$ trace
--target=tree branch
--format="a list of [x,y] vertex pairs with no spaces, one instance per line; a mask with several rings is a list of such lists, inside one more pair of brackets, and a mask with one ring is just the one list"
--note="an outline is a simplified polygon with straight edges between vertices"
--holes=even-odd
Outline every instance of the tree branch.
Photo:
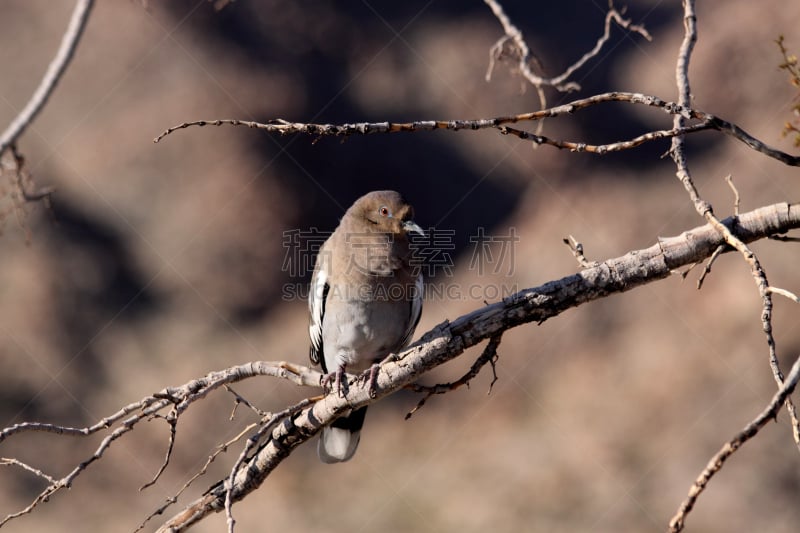
[[678,511],[669,522],[669,533],[676,533],[682,530],[685,524],[685,518],[692,509],[697,499],[713,476],[721,469],[727,459],[746,442],[756,435],[767,423],[777,417],[778,412],[795,389],[800,378],[800,356],[795,361],[786,380],[781,385],[766,408],[739,433],[723,445],[721,449],[714,455],[698,478],[694,482],[687,497],[681,504]]
[[484,0],[503,27],[505,35],[495,43],[490,51],[490,65],[485,79],[490,80],[495,61],[501,57],[503,48],[508,41],[513,42],[519,61],[517,67],[520,73],[535,87],[550,86],[562,92],[569,92],[581,89],[577,82],[568,82],[569,77],[576,71],[582,67],[590,60],[598,55],[610,37],[611,25],[612,21],[616,22],[621,28],[638,33],[648,41],[653,40],[648,31],[641,25],[633,24],[631,20],[623,18],[621,13],[613,6],[613,1],[609,3],[609,10],[606,15],[603,34],[597,41],[594,47],[557,76],[546,78],[534,74],[530,69],[532,54],[521,32],[510,20],[497,0]]
[[[491,78],[496,62],[510,55],[517,59],[515,69],[536,89],[541,108],[546,108],[547,102],[544,87],[551,87],[561,92],[569,92],[579,90],[581,85],[574,81],[568,81],[573,74],[590,60],[598,55],[610,38],[611,26],[612,21],[616,22],[621,28],[638,33],[648,40],[653,40],[644,26],[633,24],[631,20],[623,18],[621,13],[613,6],[613,0],[609,0],[609,9],[605,18],[603,35],[597,40],[595,46],[560,74],[549,78],[540,76],[534,73],[531,68],[531,63],[539,63],[538,59],[532,53],[519,28],[511,22],[500,3],[495,0],[484,0],[503,27],[504,35],[489,50],[489,64],[485,78],[488,83]],[[541,136],[543,125],[543,121],[537,125],[536,134]],[[505,50],[510,47],[509,53]]]
[[442,383],[431,386],[421,385],[414,383],[405,387],[415,392],[425,393],[425,396],[406,414],[405,419],[407,420],[426,403],[427,399],[436,394],[444,394],[455,390],[465,385],[469,387],[470,381],[475,378],[486,364],[490,364],[492,369],[492,379],[487,394],[490,394],[493,387],[498,379],[495,366],[499,357],[497,350],[502,338],[502,333],[492,337],[480,356],[476,360],[462,377],[455,381],[448,383]]
[[84,29],[95,0],[78,0],[75,7],[67,29],[62,38],[61,44],[38,87],[24,108],[0,136],[0,155],[16,141],[45,105],[73,56]]
[[[682,183],[699,215],[707,220],[719,233],[726,243],[740,253],[749,266],[762,301],[761,322],[768,346],[769,364],[776,382],[780,392],[787,388],[778,360],[776,344],[772,331],[772,290],[758,258],[746,244],[746,240],[737,235],[714,215],[712,205],[701,198],[693,182],[685,155],[683,134],[672,138],[670,154],[677,168],[676,175]],[[689,106],[691,101],[691,91],[688,73],[691,55],[697,39],[697,20],[694,0],[683,0],[685,33],[678,55],[676,66],[676,80],[679,96],[678,104],[682,106]],[[746,438],[735,447],[728,449],[724,448],[712,461],[690,489],[689,496],[670,523],[669,531],[675,533],[682,530],[686,516],[691,510],[696,499],[703,490],[710,477],[721,468],[724,461]],[[800,449],[800,420],[795,407],[788,394],[784,394],[779,405],[785,403],[791,421],[795,443]],[[730,124],[723,131],[752,146],[749,136],[740,137],[738,126]],[[685,117],[679,114],[674,117],[674,130],[685,128]],[[714,254],[706,269],[706,274],[714,258]],[[768,153],[756,146],[754,148],[763,153]],[[764,145],[758,141],[758,145]]]
[[168,406],[173,406],[168,418],[172,420],[169,447],[164,462],[154,477],[145,487],[154,484],[167,465],[174,438],[174,425],[181,414],[192,404],[225,385],[260,375],[265,375],[287,379],[299,385],[308,386],[318,385],[322,375],[317,371],[306,367],[285,362],[252,362],[211,373],[204,377],[193,380],[181,386],[166,388],[137,402],[128,405],[91,426],[82,428],[67,427],[54,424],[24,422],[0,430],[0,443],[11,436],[25,432],[43,432],[69,436],[89,436],[104,430],[114,429],[104,438],[91,456],[76,466],[65,476],[52,482],[23,510],[8,515],[0,521],[0,527],[10,520],[31,512],[36,506],[64,488],[70,488],[76,478],[95,462],[101,459],[114,442],[133,429],[141,421],[151,419]]
[[[633,148],[646,142],[709,130],[719,131],[743,143],[757,151],[790,166],[800,166],[800,158],[766,145],[735,124],[709,113],[691,108],[688,104],[666,101],[656,96],[639,93],[615,91],[592,96],[550,108],[516,115],[479,119],[428,120],[400,123],[391,122],[328,124],[290,122],[283,119],[274,119],[264,123],[234,119],[199,120],[187,122],[168,128],[154,139],[155,144],[177,130],[195,126],[222,125],[245,126],[283,135],[300,133],[316,137],[330,136],[345,137],[355,135],[442,130],[450,131],[496,129],[502,134],[513,134],[520,138],[540,144],[548,144],[556,147],[599,154]],[[644,134],[631,140],[595,146],[580,142],[551,139],[531,132],[510,128],[509,124],[540,121],[546,118],[566,116],[595,105],[612,102],[619,102],[658,108],[670,115],[682,118],[680,126],[675,125],[669,130],[659,130]],[[690,119],[697,120],[696,124],[686,125],[684,121]]]

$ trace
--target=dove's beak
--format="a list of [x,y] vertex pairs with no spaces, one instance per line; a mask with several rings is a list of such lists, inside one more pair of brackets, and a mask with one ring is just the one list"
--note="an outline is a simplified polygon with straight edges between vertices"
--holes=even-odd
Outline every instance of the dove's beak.
[[414,232],[424,237],[425,235],[424,231],[419,225],[412,221],[406,221],[402,223],[403,229],[408,233]]

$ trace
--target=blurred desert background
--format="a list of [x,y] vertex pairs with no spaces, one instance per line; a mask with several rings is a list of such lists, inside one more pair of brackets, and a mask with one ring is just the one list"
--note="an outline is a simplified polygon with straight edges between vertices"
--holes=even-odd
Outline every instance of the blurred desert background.
[[[488,51],[503,30],[484,2],[235,1],[218,11],[206,0],[98,1],[75,57],[47,106],[18,143],[37,185],[56,187],[52,213],[37,203],[11,210],[10,183],[3,183],[0,275],[0,426],[33,420],[84,427],[157,390],[251,359],[307,361],[307,312],[304,300],[284,297],[286,286],[301,287],[310,275],[286,270],[285,231],[332,230],[351,201],[371,189],[396,188],[414,204],[420,226],[450,232],[452,268],[438,268],[428,283],[460,288],[460,297],[427,299],[417,334],[498,298],[493,288],[531,287],[571,274],[579,267],[561,239],[570,234],[582,242],[591,261],[615,257],[702,224],[675,176],[666,141],[603,157],[539,148],[492,131],[430,132],[336,139],[274,136],[240,126],[184,129],[153,145],[152,139],[167,127],[189,120],[225,118],[327,122],[484,118],[535,110],[536,93],[500,63],[487,84]],[[765,406],[775,390],[760,322],[760,301],[746,263],[730,253],[717,261],[701,292],[694,288],[700,269],[574,309],[545,323],[517,328],[504,335],[494,390],[486,394],[491,375],[486,369],[468,388],[433,398],[407,422],[402,419],[419,398],[405,391],[370,408],[359,451],[351,462],[327,467],[318,461],[314,442],[295,451],[254,494],[234,507],[238,531],[662,531],[709,458]],[[30,514],[5,525],[4,531],[131,531],[200,468],[216,445],[234,436],[256,417],[242,407],[231,422],[232,396],[222,391],[197,404],[180,419],[173,459],[158,484],[140,492],[161,465],[169,430],[161,419],[140,425],[64,491]],[[800,3],[785,0],[698,2],[699,38],[690,71],[696,107],[731,120],[772,146],[797,151],[780,133],[797,91],[788,85],[775,39],[785,33],[789,48],[800,53]],[[687,530],[796,532],[800,518],[800,458],[784,413],[741,449],[711,483],[687,521]],[[683,33],[680,1],[630,1],[626,16],[647,27],[654,41],[615,28],[604,51],[574,76],[583,89],[570,95],[548,93],[551,105],[615,89],[641,92],[675,100],[675,58]],[[0,6],[0,127],[5,128],[28,100],[59,44],[74,4],[68,1],[6,0]],[[742,211],[799,197],[799,173],[718,134],[704,132],[688,139],[689,163],[699,190],[722,217],[733,213],[733,196],[723,178],[730,173],[742,197]],[[602,32],[606,1],[503,2],[548,74],[558,73],[592,47]],[[608,143],[672,124],[661,111],[614,104],[545,123],[550,137]],[[27,433],[0,444],[0,457],[17,457],[60,477],[90,454],[103,437],[81,439]],[[800,293],[798,244],[765,241],[754,244],[772,284]],[[314,392],[264,377],[234,387],[263,410],[278,410]],[[44,485],[16,467],[0,468],[0,516],[24,508]],[[773,328],[784,369],[800,351],[800,307],[776,297]],[[503,268],[470,269],[480,228],[488,235],[520,237]],[[226,473],[242,448],[235,444],[165,515],[170,516]],[[480,352],[478,347],[423,380],[429,383],[458,378]],[[200,523],[193,532],[225,531],[221,513]],[[144,528],[150,532],[166,517],[157,517]]]

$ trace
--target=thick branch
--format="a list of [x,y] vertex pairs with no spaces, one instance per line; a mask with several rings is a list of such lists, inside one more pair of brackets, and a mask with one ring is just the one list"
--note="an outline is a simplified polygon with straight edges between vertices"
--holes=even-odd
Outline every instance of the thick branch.
[[[570,276],[519,292],[499,302],[483,307],[452,322],[444,322],[424,335],[421,339],[396,357],[382,363],[376,380],[377,394],[372,398],[370,385],[366,380],[352,383],[344,397],[332,392],[313,405],[285,419],[273,429],[267,441],[241,465],[230,487],[228,478],[220,481],[163,526],[159,531],[182,531],[201,520],[210,513],[225,510],[226,497],[237,502],[257,488],[294,448],[313,437],[319,430],[346,410],[368,405],[408,385],[433,368],[453,359],[470,347],[514,327],[531,322],[542,322],[570,308],[616,293],[627,291],[650,282],[668,277],[672,271],[682,266],[695,263],[711,255],[724,241],[718,230],[709,224],[683,233],[679,236],[663,239],[649,248],[628,253],[624,256],[608,260]],[[723,224],[744,243],[800,227],[800,204],[780,203],[724,220]]]
[[0,153],[4,152],[23,132],[41,110],[56,86],[73,56],[88,19],[94,0],[78,0],[75,7],[67,29],[63,36],[60,47],[36,90],[25,107],[3,133],[0,137]]

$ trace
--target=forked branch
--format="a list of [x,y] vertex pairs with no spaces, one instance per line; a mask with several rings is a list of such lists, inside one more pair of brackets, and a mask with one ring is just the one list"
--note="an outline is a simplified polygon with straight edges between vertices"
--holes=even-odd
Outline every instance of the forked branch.
[[[726,245],[740,253],[748,265],[762,301],[761,323],[767,343],[769,364],[779,390],[775,398],[781,398],[778,407],[785,403],[791,421],[795,443],[800,449],[800,421],[795,407],[789,396],[795,384],[787,384],[779,365],[776,343],[772,331],[772,294],[776,290],[769,285],[765,271],[755,253],[747,246],[746,242],[715,216],[712,205],[701,197],[693,181],[687,161],[683,134],[672,138],[670,154],[677,168],[676,175],[683,185],[698,214],[716,229]],[[697,39],[697,19],[694,0],[683,0],[685,29],[676,64],[676,82],[679,96],[678,105],[687,106],[691,103],[691,91],[689,79],[689,66],[692,52]],[[745,441],[754,435],[764,425],[754,422],[750,431],[745,430],[746,438],[732,441],[718,453],[690,489],[689,494],[670,524],[669,531],[675,533],[683,528],[686,515],[692,508],[696,499],[704,489],[710,478],[722,467],[722,463]],[[720,130],[739,139],[755,149],[771,156],[760,141],[753,141],[749,135],[741,136],[742,130],[733,124],[726,124],[725,128]],[[679,114],[674,116],[674,130],[685,128],[686,117]],[[788,160],[777,158],[787,164],[796,165],[799,158],[790,156]],[[790,393],[782,394],[788,387]]]
[[[645,143],[664,138],[673,138],[702,131],[719,131],[745,144],[755,150],[790,166],[800,166],[800,157],[783,152],[760,141],[735,124],[709,113],[691,108],[686,104],[667,101],[656,96],[629,92],[609,92],[573,101],[547,109],[514,115],[480,119],[428,120],[399,123],[390,122],[330,124],[292,122],[282,119],[274,119],[265,123],[233,119],[199,120],[187,122],[169,128],[154,139],[155,144],[177,130],[195,126],[220,125],[245,126],[283,135],[292,134],[304,134],[318,138],[327,136],[344,137],[355,135],[442,130],[452,131],[494,129],[503,134],[510,134],[537,144],[545,144],[574,151],[601,154],[633,148]],[[657,108],[670,115],[683,118],[681,123],[668,130],[658,130],[641,135],[629,140],[616,141],[602,145],[590,145],[584,142],[553,139],[537,134],[510,127],[511,124],[540,121],[546,118],[567,116],[590,107],[611,102],[620,102]],[[683,121],[690,119],[697,122],[687,125]]]

